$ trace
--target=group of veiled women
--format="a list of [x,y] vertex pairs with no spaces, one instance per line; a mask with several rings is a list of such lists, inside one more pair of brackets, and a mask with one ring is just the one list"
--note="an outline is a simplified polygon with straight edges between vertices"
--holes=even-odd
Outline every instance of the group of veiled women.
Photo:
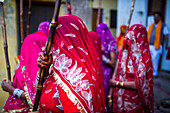
[[36,88],[39,77],[39,67],[46,68],[47,71],[41,95],[38,112],[45,113],[69,113],[73,112],[100,113],[109,112],[111,111],[115,113],[153,113],[153,72],[148,40],[147,39],[147,32],[144,26],[137,24],[130,27],[123,40],[123,48],[119,52],[117,43],[106,24],[102,23],[97,26],[96,31],[88,31],[83,21],[79,17],[68,14],[58,17],[58,25],[55,33],[51,51],[49,54],[49,60],[46,59],[43,54],[45,52],[44,49],[47,39],[50,22],[42,22],[39,26],[38,31],[26,37],[21,48],[21,52],[19,57],[19,66],[17,69],[13,78],[13,82],[9,82],[3,81],[1,85],[4,91],[6,91],[10,93],[9,97],[3,109],[6,112],[32,112],[36,93]]

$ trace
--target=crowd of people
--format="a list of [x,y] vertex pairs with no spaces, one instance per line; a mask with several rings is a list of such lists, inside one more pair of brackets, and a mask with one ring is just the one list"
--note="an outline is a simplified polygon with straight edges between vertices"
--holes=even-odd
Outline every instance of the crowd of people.
[[[69,14],[58,17],[58,25],[55,32],[53,41],[51,51],[48,55],[49,59],[44,57],[46,41],[47,41],[49,27],[50,23],[46,21],[40,23],[37,32],[29,35],[25,38],[21,48],[21,52],[18,58],[19,62],[19,65],[13,78],[13,82],[4,80],[1,85],[4,91],[9,92],[9,96],[3,110],[6,112],[32,112],[33,107],[36,94],[36,88],[39,77],[39,67],[46,69],[44,81],[38,111],[33,112],[49,113],[47,112],[57,113],[84,112],[88,113],[92,112],[99,113],[111,112],[118,113],[154,113],[153,104],[153,75],[158,76],[157,68],[155,62],[159,62],[158,56],[152,54],[161,54],[162,42],[161,41],[165,37],[166,43],[168,39],[168,31],[165,24],[161,20],[161,15],[158,13],[154,13],[155,21],[149,28],[148,33],[144,25],[136,24],[131,26],[126,33],[126,25],[121,26],[121,32],[119,36],[116,40],[112,35],[107,24],[101,23],[96,27],[96,31],[88,31],[83,21],[77,16]],[[157,61],[153,60],[156,56]],[[166,48],[168,48],[168,44],[166,44]],[[157,53],[153,52],[157,50]]]

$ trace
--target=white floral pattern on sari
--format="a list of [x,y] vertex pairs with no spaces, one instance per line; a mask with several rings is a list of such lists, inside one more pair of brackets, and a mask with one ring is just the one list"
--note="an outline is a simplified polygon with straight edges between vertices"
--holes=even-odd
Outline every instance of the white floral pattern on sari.
[[77,61],[76,60],[73,66],[72,65],[73,61],[70,57],[69,59],[65,54],[60,54],[60,49],[56,50],[54,48],[52,49],[53,53],[53,60],[54,68],[58,70],[62,77],[66,79],[71,85],[74,91],[80,95],[81,93],[81,95],[84,99],[82,100],[86,100],[85,103],[87,100],[87,104],[90,110],[93,111],[92,96],[91,90],[90,89],[90,85],[91,85],[88,80],[82,79],[86,76],[86,72],[82,72],[83,68],[82,67],[78,67],[77,65]]
[[[146,67],[143,61],[142,60],[142,52],[146,52],[148,50],[141,51],[140,47],[143,46],[147,46],[142,42],[137,42],[133,31],[129,31],[125,38],[127,44],[130,44],[130,48],[128,48],[124,49],[122,53],[121,64],[119,64],[121,69],[120,73],[118,74],[120,75],[119,78],[120,81],[127,81],[127,73],[136,75],[133,77],[139,82],[136,82],[136,87],[137,85],[139,89],[137,94],[134,93],[133,97],[130,97],[133,99],[137,98],[143,98],[144,100],[144,105],[151,105],[150,100],[149,102],[149,97],[151,97],[149,94],[150,89],[149,84],[150,80],[146,78],[146,74],[147,72]],[[135,101],[131,102],[126,98],[130,98],[129,95],[125,93],[125,90],[120,88],[119,87],[117,94],[116,92],[117,98],[117,105],[118,110],[123,111],[123,110],[127,112],[137,108],[143,103],[140,102],[136,103]],[[137,38],[141,35],[140,31],[137,35]],[[146,63],[151,59],[149,58],[148,57],[145,63]],[[142,97],[141,96],[139,97],[139,91],[142,95]],[[135,25],[133,29],[137,29]],[[122,98],[122,95],[124,95],[124,98]],[[147,69],[150,70],[151,70],[151,68]],[[141,102],[142,99],[140,99]],[[152,112],[151,110],[150,112]],[[127,57],[128,56],[130,57]]]

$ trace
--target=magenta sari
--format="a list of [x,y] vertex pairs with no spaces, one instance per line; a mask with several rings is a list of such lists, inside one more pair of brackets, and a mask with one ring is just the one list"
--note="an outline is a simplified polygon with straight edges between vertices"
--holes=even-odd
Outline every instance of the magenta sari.
[[124,41],[124,49],[119,59],[120,62],[118,66],[118,70],[116,80],[125,82],[128,81],[135,81],[136,89],[137,90],[130,90],[116,87],[115,89],[114,87],[113,104],[113,111],[116,113],[153,113],[153,71],[151,57],[149,49],[149,44],[147,38],[147,32],[145,27],[141,25],[137,24],[130,27],[127,34],[126,35]]
[[[14,88],[17,88],[25,91],[26,100],[21,99],[17,97],[14,97],[13,94],[10,94],[6,103],[3,109],[4,109],[4,112],[28,112],[32,110],[35,97],[36,93],[36,88],[35,84],[38,71],[39,71],[39,67],[37,65],[37,59],[41,50],[41,48],[45,46],[47,39],[47,35],[43,30],[48,31],[48,27],[47,29],[42,29],[34,33],[27,36],[24,40],[23,44],[21,48],[20,61],[20,65],[15,74],[13,78],[13,84],[12,84]],[[49,22],[45,22],[45,23],[43,26],[49,26],[50,23]],[[41,27],[43,27],[42,26],[38,26]]]

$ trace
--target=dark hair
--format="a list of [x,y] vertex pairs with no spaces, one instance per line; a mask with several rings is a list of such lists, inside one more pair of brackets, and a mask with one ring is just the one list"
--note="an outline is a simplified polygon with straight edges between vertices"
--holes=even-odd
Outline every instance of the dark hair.
[[155,12],[153,13],[154,15],[157,14],[161,17],[162,17],[162,14],[159,12]]

